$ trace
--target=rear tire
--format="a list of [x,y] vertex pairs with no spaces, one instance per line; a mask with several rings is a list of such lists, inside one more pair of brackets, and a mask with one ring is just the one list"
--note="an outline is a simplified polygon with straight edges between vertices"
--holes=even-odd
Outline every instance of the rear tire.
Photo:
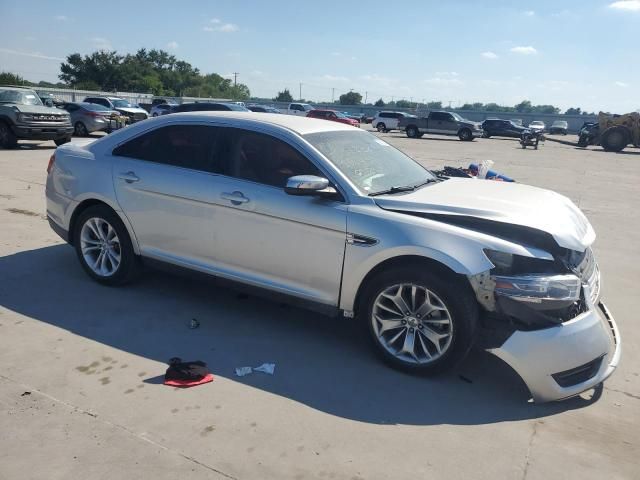
[[388,130],[387,131],[386,126],[384,123],[380,122],[381,123],[378,123],[376,127],[378,132],[382,133],[386,133]]
[[630,139],[629,131],[624,126],[614,126],[604,131],[599,142],[605,151],[616,152],[622,151],[628,144]]
[[88,208],[81,213],[75,223],[75,227],[72,233],[74,246],[79,260],[86,273],[94,280],[104,285],[113,286],[123,285],[131,281],[139,271],[140,260],[135,254],[127,229],[118,215],[108,205],[96,205]]
[[[396,369],[423,374],[436,374],[448,370],[464,358],[472,346],[475,339],[478,319],[478,308],[474,297],[458,278],[411,267],[394,267],[374,277],[366,287],[361,310],[375,350],[385,362]],[[390,296],[401,299],[393,301]],[[406,311],[402,311],[401,307],[406,307]]]
[[9,126],[5,122],[0,121],[0,147],[7,149],[11,149],[17,147],[17,138]]

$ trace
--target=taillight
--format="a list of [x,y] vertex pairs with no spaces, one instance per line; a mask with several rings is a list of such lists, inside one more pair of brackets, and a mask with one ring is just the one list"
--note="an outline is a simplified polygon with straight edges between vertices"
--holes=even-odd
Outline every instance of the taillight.
[[94,111],[88,111],[87,114],[92,117],[98,117],[102,116],[101,114]]
[[47,168],[47,173],[50,174],[53,168],[55,161],[55,154],[54,154],[50,157]]

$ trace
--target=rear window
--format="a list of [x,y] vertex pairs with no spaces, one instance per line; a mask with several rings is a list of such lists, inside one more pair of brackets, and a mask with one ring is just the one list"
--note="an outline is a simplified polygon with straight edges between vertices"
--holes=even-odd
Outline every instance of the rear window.
[[91,111],[107,111],[112,110],[109,108],[99,104],[89,103],[85,103],[81,106],[85,109]]

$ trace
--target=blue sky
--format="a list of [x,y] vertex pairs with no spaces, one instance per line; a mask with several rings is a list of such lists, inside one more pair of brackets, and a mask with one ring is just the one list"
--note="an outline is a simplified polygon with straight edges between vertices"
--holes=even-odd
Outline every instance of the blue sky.
[[525,98],[540,104],[554,104],[563,108],[578,106],[590,110],[606,110],[620,113],[640,109],[640,65],[637,59],[638,37],[640,30],[640,0],[539,1],[534,2],[450,0],[446,1],[406,0],[401,2],[328,0],[316,1],[222,1],[64,1],[0,0],[0,70],[16,72],[31,80],[57,80],[60,61],[71,52],[86,54],[100,48],[134,53],[139,47],[166,49],[204,71],[227,75],[239,71],[238,81],[247,84],[255,96],[271,97],[287,86],[297,98],[301,81],[303,97],[314,100],[329,100],[353,88],[371,99],[441,100],[445,105],[479,101],[512,105]]

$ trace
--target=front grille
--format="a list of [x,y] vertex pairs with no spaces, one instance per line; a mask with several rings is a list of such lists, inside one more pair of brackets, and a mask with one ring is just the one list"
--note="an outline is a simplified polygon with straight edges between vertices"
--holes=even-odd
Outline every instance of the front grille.
[[44,114],[38,115],[39,114],[34,114],[33,116],[33,120],[36,121],[57,122],[62,122],[66,120],[66,117],[58,115],[48,115]]
[[597,304],[600,293],[600,272],[591,248],[588,248],[584,253],[582,258],[575,268],[575,272],[581,279],[583,284],[588,285],[590,290],[590,299],[593,304]]
[[552,376],[558,385],[563,388],[567,388],[584,382],[594,377],[600,368],[604,355],[603,355],[583,365],[565,371],[552,374]]

